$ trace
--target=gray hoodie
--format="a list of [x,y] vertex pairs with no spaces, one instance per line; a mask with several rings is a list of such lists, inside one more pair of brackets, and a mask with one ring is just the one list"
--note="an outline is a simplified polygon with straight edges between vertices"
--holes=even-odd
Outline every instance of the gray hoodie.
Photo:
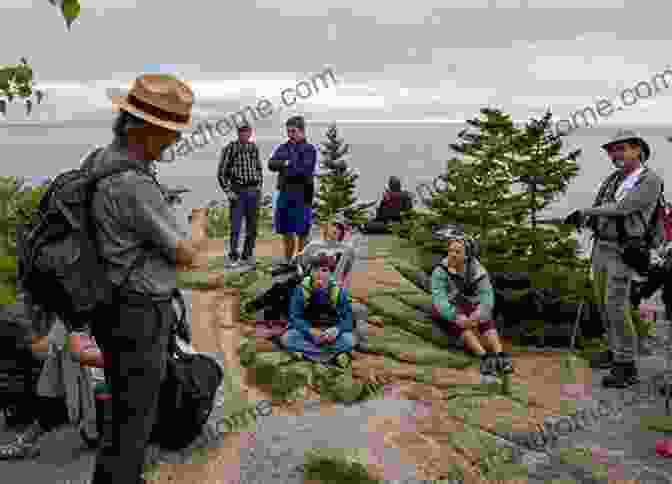
[[355,251],[353,247],[346,242],[342,242],[330,240],[315,240],[307,244],[299,261],[303,267],[308,267],[311,261],[315,258],[325,255],[328,257],[334,257],[336,268],[334,271],[337,280],[342,281],[346,279],[351,273],[355,259]]

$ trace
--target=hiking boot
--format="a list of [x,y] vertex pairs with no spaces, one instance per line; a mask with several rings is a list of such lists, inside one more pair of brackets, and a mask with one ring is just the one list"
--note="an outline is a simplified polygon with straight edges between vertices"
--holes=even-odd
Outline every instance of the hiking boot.
[[655,339],[650,337],[646,337],[644,338],[640,338],[638,343],[639,347],[638,351],[641,356],[650,356],[654,355],[654,349]]
[[610,374],[606,375],[602,380],[602,385],[606,388],[626,388],[639,382],[638,373],[634,360],[630,362],[614,362]]
[[481,356],[480,370],[481,376],[496,377],[499,365],[499,362],[496,354],[492,353],[487,353]]
[[514,373],[514,369],[513,365],[512,358],[508,353],[502,352],[497,355],[497,371],[506,374],[510,374]]
[[598,353],[595,357],[591,359],[590,367],[594,369],[611,369],[613,365],[613,354],[611,350],[609,350],[602,352]]
[[0,460],[31,459],[40,454],[40,448],[37,441],[46,433],[39,423],[35,422],[28,427],[25,431],[18,433],[12,442],[0,446]]

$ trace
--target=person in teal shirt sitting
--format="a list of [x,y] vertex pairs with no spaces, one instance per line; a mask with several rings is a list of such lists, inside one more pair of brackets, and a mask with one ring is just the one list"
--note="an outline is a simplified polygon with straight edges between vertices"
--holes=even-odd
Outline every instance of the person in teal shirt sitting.
[[330,261],[328,257],[322,256],[311,261],[310,272],[301,285],[295,287],[290,298],[288,329],[280,338],[280,343],[285,349],[314,361],[327,362],[334,360],[341,367],[348,366],[351,360],[350,354],[358,343],[358,337],[354,327],[354,322],[350,292],[347,288],[340,287],[330,269]]
[[[483,375],[494,376],[499,372],[511,373],[514,371],[511,357],[503,351],[492,313],[494,306],[494,291],[488,273],[474,254],[474,246],[465,238],[463,233],[451,226],[441,228],[435,232],[435,237],[446,242],[448,254],[433,271],[431,279],[432,301],[432,317],[449,336],[463,341],[467,349],[482,358],[480,369]],[[483,340],[482,345],[477,334],[476,329]]]

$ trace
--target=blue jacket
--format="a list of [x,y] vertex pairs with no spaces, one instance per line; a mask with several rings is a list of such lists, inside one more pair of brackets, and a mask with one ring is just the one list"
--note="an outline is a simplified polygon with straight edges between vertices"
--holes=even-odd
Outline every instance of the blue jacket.
[[[306,278],[303,284],[294,288],[290,301],[288,328],[297,330],[301,332],[307,340],[317,345],[320,342],[312,335],[310,331],[312,323],[306,319],[305,311],[307,307],[306,300],[308,296],[310,284],[310,278]],[[332,277],[329,284],[330,293],[335,295],[338,290],[336,297],[334,298],[337,302],[335,309],[337,317],[337,322],[336,326],[339,330],[339,334],[354,331],[354,322],[350,294],[348,288],[340,288],[335,285],[335,279]]]
[[[299,143],[293,143],[287,142],[277,147],[270,159],[268,164],[269,170],[279,173],[278,180],[277,189],[281,191],[292,190],[302,190],[306,184],[312,184],[317,160],[317,151],[314,145],[305,142]],[[288,166],[284,167],[285,160],[290,162]]]

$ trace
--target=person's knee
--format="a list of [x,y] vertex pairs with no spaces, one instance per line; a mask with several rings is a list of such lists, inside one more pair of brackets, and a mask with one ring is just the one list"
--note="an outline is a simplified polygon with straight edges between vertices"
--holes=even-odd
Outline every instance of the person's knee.
[[293,343],[294,343],[298,340],[303,339],[303,335],[297,330],[293,329],[286,330],[282,335],[280,335],[278,339],[282,346],[286,347]]
[[341,334],[339,338],[341,344],[345,349],[345,351],[352,351],[356,345],[358,341],[357,336],[352,332],[346,332]]
[[366,305],[359,303],[352,303],[352,310],[354,319],[358,321],[362,320],[366,320],[368,316],[368,308]]
[[487,334],[492,334],[493,331],[496,336],[496,326],[495,321],[491,320],[487,321],[485,321],[480,323],[478,327],[480,333],[485,336]]

